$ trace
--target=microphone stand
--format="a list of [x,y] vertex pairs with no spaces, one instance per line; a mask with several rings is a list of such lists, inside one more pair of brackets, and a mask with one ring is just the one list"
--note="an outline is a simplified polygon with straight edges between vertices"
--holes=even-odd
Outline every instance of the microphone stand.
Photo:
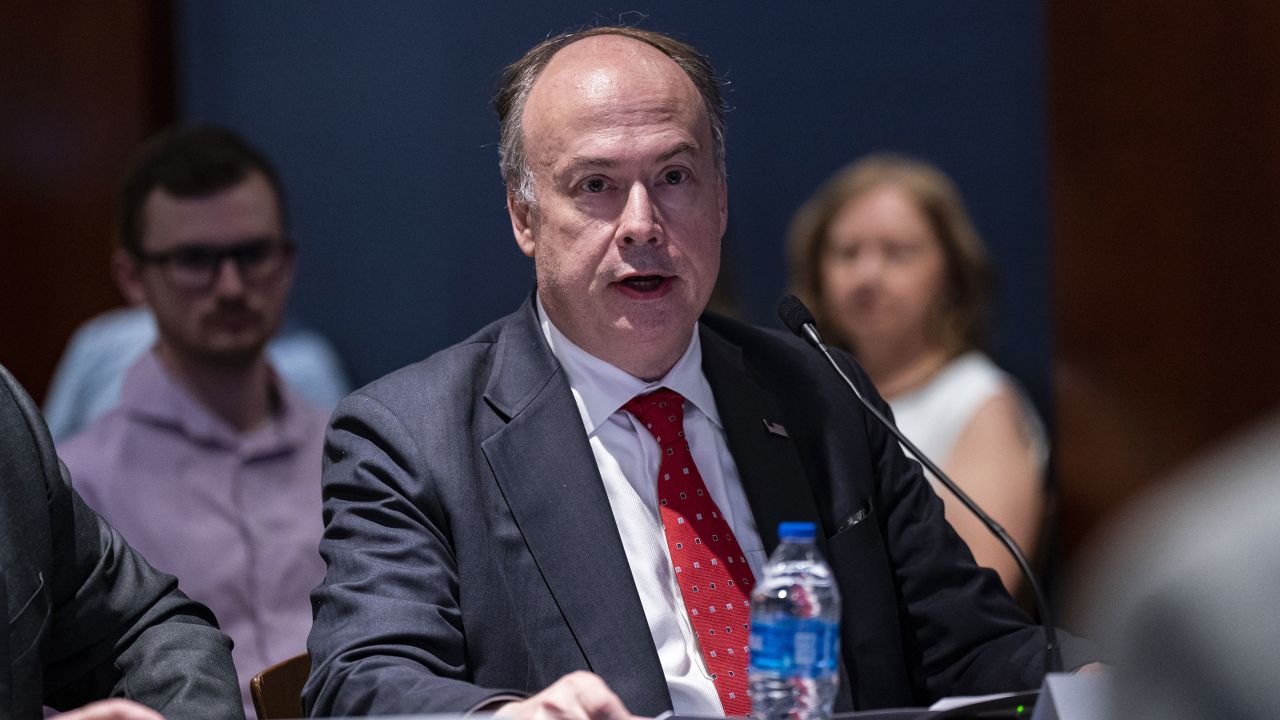
[[818,333],[812,315],[797,298],[788,294],[779,305],[779,314],[786,325],[820,352],[864,407],[925,467],[995,535],[1014,558],[1032,591],[1045,637],[1046,652],[1045,673],[1062,671],[1062,660],[1048,603],[1029,563],[1024,554],[1002,526],[992,518],[945,473],[899,430],[896,425],[865,397],[836,361]]

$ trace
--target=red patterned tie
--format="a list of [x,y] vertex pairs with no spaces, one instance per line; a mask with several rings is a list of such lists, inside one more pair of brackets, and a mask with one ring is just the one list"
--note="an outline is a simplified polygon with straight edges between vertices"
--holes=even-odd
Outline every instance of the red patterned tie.
[[755,580],[738,542],[707,490],[690,452],[683,428],[684,397],[668,388],[660,388],[656,392],[631,399],[623,408],[645,425],[658,443],[661,452],[657,484],[660,515],[676,577],[684,599],[685,606],[726,716],[745,716],[751,713],[747,679],[749,660],[750,596]]

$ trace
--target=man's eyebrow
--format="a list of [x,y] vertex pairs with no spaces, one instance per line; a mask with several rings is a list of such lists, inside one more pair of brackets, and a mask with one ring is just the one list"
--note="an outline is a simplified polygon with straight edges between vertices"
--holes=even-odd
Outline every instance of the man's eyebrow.
[[[589,156],[572,156],[567,164],[566,168],[574,168],[591,167],[609,169],[617,166],[618,162],[613,159]],[[698,145],[690,142],[680,142],[671,149],[663,153],[656,158],[658,162],[665,162],[679,155],[686,153],[696,155],[699,151]]]
[[616,166],[617,162],[611,159],[586,156],[573,156],[566,167],[573,168],[588,167],[611,168]]
[[700,149],[696,144],[688,142],[681,142],[673,148],[657,158],[661,162],[665,162],[681,154],[686,153],[693,155],[697,155]]

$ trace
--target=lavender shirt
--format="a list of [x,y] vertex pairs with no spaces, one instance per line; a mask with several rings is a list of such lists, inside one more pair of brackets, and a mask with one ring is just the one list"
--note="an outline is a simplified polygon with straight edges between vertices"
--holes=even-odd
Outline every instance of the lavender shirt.
[[253,718],[248,679],[268,666],[304,651],[312,619],[308,594],[324,577],[324,565],[317,549],[322,530],[320,483],[323,436],[328,417],[276,380],[280,411],[256,430],[242,434],[208,410],[168,375],[153,351],[140,358],[126,373],[120,404],[58,448],[80,495],[157,568],[179,577],[181,590],[213,609],[222,629],[230,636],[247,716]]

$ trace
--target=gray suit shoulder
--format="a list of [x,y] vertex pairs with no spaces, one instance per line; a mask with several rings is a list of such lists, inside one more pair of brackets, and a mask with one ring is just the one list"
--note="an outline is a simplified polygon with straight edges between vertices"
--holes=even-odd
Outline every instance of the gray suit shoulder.
[[476,387],[486,376],[488,368],[492,366],[493,357],[503,324],[512,319],[508,317],[491,323],[464,340],[431,355],[424,359],[398,369],[356,390],[352,395],[364,395],[392,409],[405,404],[418,405],[425,401],[440,400],[458,397],[458,393],[470,393],[479,391]]
[[[707,312],[699,319],[703,327],[741,350],[744,366],[766,385],[782,390],[787,394],[794,392],[797,384],[804,384],[816,392],[813,399],[828,398],[832,392],[847,393],[840,381],[819,352],[788,331],[755,325],[714,313]],[[871,386],[861,369],[850,355],[840,350],[832,350],[832,354],[856,383],[865,391]]]

